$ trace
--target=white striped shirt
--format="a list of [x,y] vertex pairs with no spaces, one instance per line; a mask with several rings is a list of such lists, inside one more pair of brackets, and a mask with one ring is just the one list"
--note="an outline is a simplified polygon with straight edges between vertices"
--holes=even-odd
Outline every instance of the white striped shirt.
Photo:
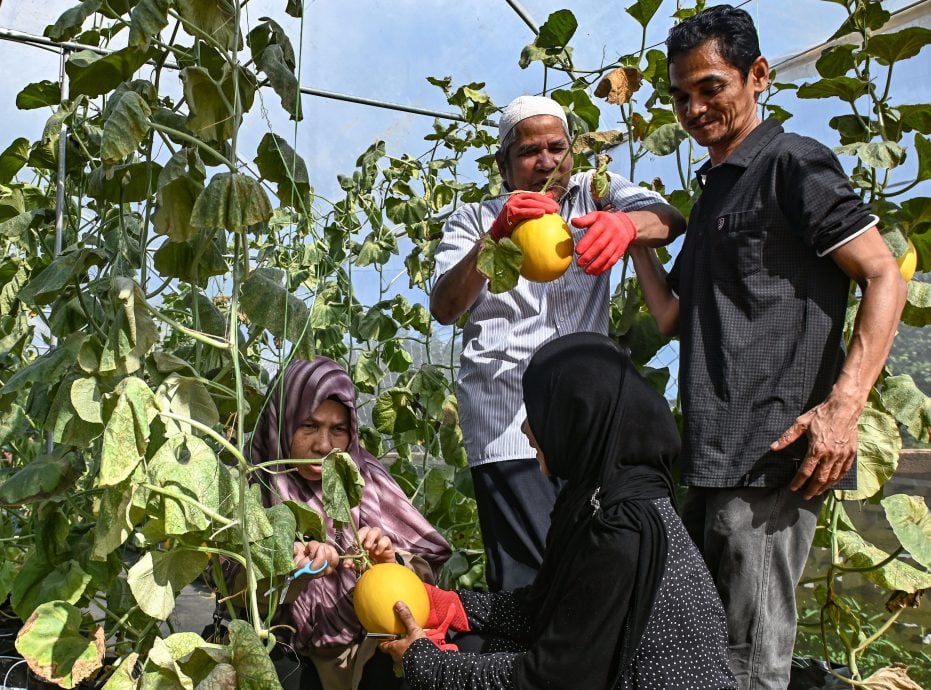
[[[561,335],[582,331],[607,334],[610,270],[599,276],[586,275],[574,261],[560,279],[547,283],[536,283],[520,278],[512,290],[494,296],[485,285],[472,306],[463,331],[463,347],[457,384],[459,413],[470,466],[513,459],[533,458],[535,454],[519,428],[525,416],[521,379],[530,358],[541,345]],[[500,197],[480,204],[474,203],[461,206],[447,220],[442,239],[436,251],[436,273],[441,275],[453,268],[473,247],[481,235],[488,230],[502,208],[506,197]],[[606,200],[618,211],[632,211],[664,201],[659,195],[613,174]],[[561,215],[568,221],[598,209],[590,192],[592,170],[571,176],[567,192],[560,201]],[[575,243],[581,239],[585,231],[570,225]]]

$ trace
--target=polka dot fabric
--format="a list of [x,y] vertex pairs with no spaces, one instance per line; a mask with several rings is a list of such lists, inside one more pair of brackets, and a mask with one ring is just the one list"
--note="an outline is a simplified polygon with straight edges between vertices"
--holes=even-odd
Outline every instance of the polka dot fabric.
[[[611,690],[736,690],[737,685],[727,665],[727,635],[723,609],[705,564],[668,499],[657,499],[654,503],[666,529],[668,540],[667,562],[650,618],[632,663]],[[523,652],[499,652],[487,654],[443,652],[427,639],[419,639],[412,644],[403,658],[404,671],[411,690],[510,690],[515,688],[514,667]],[[521,607],[519,599],[508,591],[492,594],[462,591],[460,595],[473,629],[516,640],[525,640],[529,632],[529,617]],[[578,655],[578,664],[585,664],[585,650],[569,649],[565,653]]]
[[727,632],[723,608],[705,564],[668,499],[654,500],[667,532],[668,550],[666,567],[648,624],[632,664],[622,676],[618,688],[644,690],[721,690],[738,688],[727,664]]

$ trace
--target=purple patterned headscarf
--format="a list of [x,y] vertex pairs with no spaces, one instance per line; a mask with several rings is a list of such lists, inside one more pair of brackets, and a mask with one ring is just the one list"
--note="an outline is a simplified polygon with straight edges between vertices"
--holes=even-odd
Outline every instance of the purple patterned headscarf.
[[[255,464],[289,457],[291,438],[301,424],[327,399],[335,399],[350,411],[350,444],[346,450],[357,464],[365,483],[361,504],[351,511],[357,525],[379,527],[391,538],[395,548],[423,558],[436,573],[451,554],[448,543],[414,507],[383,465],[359,445],[355,387],[346,371],[336,361],[320,356],[311,361],[293,360],[271,386],[268,401],[247,448],[250,461]],[[308,647],[346,645],[358,639],[361,628],[348,595],[359,576],[355,571],[341,568],[328,576],[311,580],[293,603],[283,606],[275,622],[290,625],[297,630],[293,643],[298,650]],[[295,471],[284,473],[263,473],[261,479],[264,504],[269,506],[288,500],[300,501],[324,515],[320,482],[307,481]],[[336,530],[330,518],[325,518],[328,540],[341,553],[354,550],[355,544],[351,528]],[[283,462],[276,470],[288,469]]]

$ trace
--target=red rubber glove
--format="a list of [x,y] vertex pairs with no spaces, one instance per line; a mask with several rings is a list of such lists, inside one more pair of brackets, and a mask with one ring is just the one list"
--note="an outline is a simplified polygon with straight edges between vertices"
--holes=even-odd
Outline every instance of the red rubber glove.
[[424,582],[430,604],[430,613],[425,623],[426,635],[440,650],[458,651],[458,647],[454,644],[445,642],[447,630],[451,629],[455,631],[468,632],[470,628],[465,611],[460,598],[455,592],[443,590]]
[[558,213],[559,205],[554,199],[554,194],[551,190],[543,194],[532,192],[522,192],[510,195],[490,229],[491,236],[496,242],[511,235],[515,226],[522,221],[541,217],[548,213]]
[[588,275],[599,275],[610,269],[627,250],[632,241],[637,237],[637,227],[625,212],[594,211],[581,217],[572,219],[572,223],[575,227],[588,229],[584,236],[576,245],[577,263]]

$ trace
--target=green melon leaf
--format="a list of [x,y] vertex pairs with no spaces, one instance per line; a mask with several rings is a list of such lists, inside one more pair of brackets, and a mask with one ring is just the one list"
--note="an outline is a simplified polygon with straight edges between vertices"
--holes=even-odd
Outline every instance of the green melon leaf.
[[931,570],[931,514],[923,497],[900,494],[895,494],[884,498],[881,502],[886,514],[887,519],[901,544],[914,560]]
[[917,56],[923,47],[931,43],[931,29],[918,26],[913,26],[893,33],[879,33],[871,35],[865,45],[864,52],[877,58],[881,65],[888,65]]
[[236,620],[231,622],[229,626],[232,663],[237,675],[236,686],[239,690],[282,690],[274,667],[261,641],[253,628],[248,622],[241,620]]
[[70,604],[60,601],[49,601],[38,607],[24,624],[16,640],[16,649],[26,660],[31,670],[40,678],[64,688],[75,688],[84,680],[92,677],[101,669],[105,648],[104,629],[96,625],[89,638],[81,631],[82,617],[80,610]]
[[309,326],[310,313],[303,301],[289,291],[282,283],[284,276],[280,270],[260,268],[255,270],[244,282],[241,295],[241,307],[244,313],[251,322],[266,329],[278,338],[285,338],[297,347],[297,357],[313,357],[312,331]]
[[152,38],[157,37],[168,24],[168,9],[171,4],[171,0],[139,0],[131,12],[129,37],[128,42],[130,47],[143,49],[148,48]]
[[[186,434],[178,434],[171,437],[161,446],[148,463],[148,470],[151,483],[187,497],[214,512],[221,512],[223,504],[233,493],[232,478],[227,467],[219,462],[213,450],[200,438]],[[165,535],[180,535],[221,527],[197,507],[188,502],[161,495],[156,498],[162,506]]]
[[272,207],[265,192],[255,179],[239,173],[218,173],[212,178],[207,186],[197,199],[192,210],[191,223],[194,227],[213,229],[227,229],[235,232],[244,231],[250,226],[268,221],[272,215]]
[[145,137],[149,129],[150,107],[139,94],[133,91],[125,91],[113,107],[103,125],[100,154],[103,164],[116,164],[134,152]]
[[97,485],[101,487],[113,487],[125,481],[132,473],[142,458],[147,447],[150,433],[150,425],[157,413],[157,408],[154,395],[142,379],[135,377],[128,377],[121,381],[114,392],[116,404],[106,423],[100,461],[100,469],[97,479]]
[[907,375],[887,377],[883,382],[881,394],[883,405],[895,418],[897,422],[903,425],[916,440],[927,440],[931,431],[931,399],[916,386],[911,376]]
[[287,500],[281,503],[289,508],[294,516],[296,523],[296,533],[302,535],[306,538],[321,541],[326,540],[326,530],[323,518],[320,514],[305,504],[291,500]]
[[[550,14],[544,24],[540,26],[539,33],[535,42],[537,46],[547,49],[558,49],[567,45],[578,27],[578,23],[574,15],[571,11],[564,9]],[[640,0],[640,2],[648,3],[655,2],[655,0]]]
[[277,44],[270,44],[262,50],[255,60],[257,67],[265,73],[272,88],[279,97],[283,109],[290,114],[290,119],[298,121],[303,119],[300,87],[293,68],[288,65],[285,55],[281,46]]
[[[893,560],[881,568],[866,570],[861,573],[866,579],[884,589],[894,591],[898,590],[910,593],[931,587],[931,573],[923,572],[899,560]],[[877,565],[888,559],[889,554],[866,541],[859,533],[845,530],[837,530],[837,540],[840,557],[848,567],[867,568]]]
[[100,8],[102,0],[81,0],[80,3],[61,14],[54,24],[46,27],[43,35],[55,41],[69,41],[80,33],[85,20]]
[[[219,415],[212,397],[204,384],[198,379],[171,373],[162,383],[156,391],[156,400],[159,408],[201,423],[209,427],[213,427],[219,423]],[[174,420],[164,419],[169,434],[182,432],[187,433],[192,433],[192,427],[188,424]]]
[[922,327],[931,324],[931,284],[912,279],[908,284],[907,300],[902,315],[902,321],[911,326]]
[[806,82],[799,87],[796,93],[799,98],[811,99],[830,98],[836,97],[851,104],[867,93],[869,86],[868,82],[853,77],[839,76],[840,77],[825,78],[813,83]]
[[519,247],[508,238],[504,238],[498,243],[489,238],[484,238],[478,258],[477,269],[490,280],[489,289],[492,294],[499,294],[509,290],[516,286],[520,275],[520,269],[523,259],[523,254]]
[[23,569],[14,581],[11,601],[14,611],[20,618],[25,619],[44,603],[49,601],[61,600],[73,605],[81,598],[91,580],[91,575],[84,571],[76,560],[72,559],[59,564],[53,568],[40,560],[31,561],[31,567]]
[[332,452],[324,459],[322,467],[322,480],[324,513],[335,521],[347,525],[351,520],[350,508],[357,506],[361,502],[363,488],[365,484],[357,466],[348,453],[344,452]]
[[151,51],[128,47],[104,56],[90,50],[84,50],[73,53],[66,63],[65,68],[69,78],[69,94],[72,99],[79,95],[94,97],[106,94],[131,77],[152,55]]
[[642,143],[645,149],[658,156],[665,156],[675,152],[679,148],[680,144],[688,138],[688,136],[684,129],[677,123],[670,123],[662,125],[643,139]]
[[898,464],[898,456],[901,449],[901,438],[896,421],[893,417],[870,406],[866,406],[859,420],[859,443],[857,461],[857,491],[843,491],[843,500],[864,500],[876,494],[894,473]]
[[266,133],[259,144],[255,161],[262,177],[278,185],[277,195],[283,204],[302,210],[309,202],[310,186],[309,177],[305,162],[283,138],[272,133]]
[[223,48],[231,50],[237,44],[242,46],[242,40],[235,41],[235,20],[232,7],[229,3],[212,0],[175,0],[175,7],[189,33],[196,37],[206,34],[220,44]]
[[144,613],[158,620],[166,620],[174,608],[176,593],[196,579],[204,571],[209,559],[204,553],[177,548],[166,551],[146,552],[130,569],[127,576],[127,581],[136,600]]
[[16,472],[0,485],[0,505],[11,507],[20,506],[53,497],[71,489],[75,485],[83,470],[83,463],[70,447],[59,447],[50,454],[38,456]]
[[0,184],[9,184],[26,163],[28,159],[29,151],[29,142],[27,138],[19,137],[12,142],[0,155]]
[[101,492],[94,530],[94,539],[91,558],[100,561],[105,560],[109,554],[126,542],[132,533],[134,522],[132,518],[133,499],[136,492],[136,485],[131,479],[119,484],[105,489]]

